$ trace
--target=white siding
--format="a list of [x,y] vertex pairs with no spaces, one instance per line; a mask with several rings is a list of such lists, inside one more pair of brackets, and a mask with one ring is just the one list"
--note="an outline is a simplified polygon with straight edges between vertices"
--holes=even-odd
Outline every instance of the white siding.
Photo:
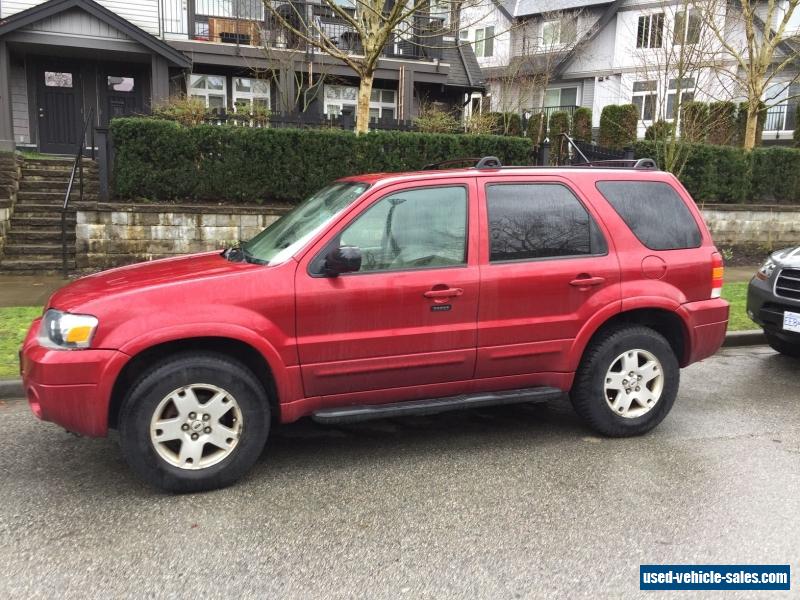
[[30,143],[30,136],[27,89],[25,67],[23,62],[12,61],[10,74],[12,114],[14,137],[15,141],[19,144],[25,144]]
[[[160,35],[159,22],[159,0],[138,0],[134,2],[118,0],[97,0],[97,2],[137,26],[154,35]],[[0,0],[0,18],[5,18],[34,6],[45,3],[43,1],[31,0]]]

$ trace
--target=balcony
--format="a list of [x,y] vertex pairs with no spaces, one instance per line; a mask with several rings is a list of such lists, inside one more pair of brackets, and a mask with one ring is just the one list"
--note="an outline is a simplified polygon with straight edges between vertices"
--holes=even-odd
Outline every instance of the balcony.
[[796,127],[796,106],[793,102],[792,104],[784,104],[772,106],[767,110],[764,128],[764,137],[780,137],[780,133],[793,131]]
[[[166,35],[186,36],[190,39],[217,43],[255,46],[313,54],[321,51],[281,25],[280,19],[268,11],[260,0],[162,0],[162,13],[163,29]],[[297,29],[306,32],[311,39],[326,40],[339,49],[354,55],[363,53],[359,38],[354,29],[328,5],[319,3],[283,2],[276,7],[280,16]],[[382,52],[384,56],[395,58],[426,59],[440,58],[444,20],[421,15],[416,17],[393,36]],[[342,8],[352,14],[353,9],[343,0]]]

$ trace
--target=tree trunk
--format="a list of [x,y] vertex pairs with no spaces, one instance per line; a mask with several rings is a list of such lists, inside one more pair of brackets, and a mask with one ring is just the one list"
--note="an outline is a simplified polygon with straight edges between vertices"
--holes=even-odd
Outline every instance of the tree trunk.
[[371,71],[368,75],[361,75],[357,101],[356,116],[356,133],[360,134],[368,132],[369,128],[369,114],[371,95],[373,84],[374,75]]
[[751,101],[748,104],[747,118],[744,138],[743,143],[743,149],[752,150],[756,145],[756,141],[758,126],[758,109],[759,107],[757,102],[755,103]]

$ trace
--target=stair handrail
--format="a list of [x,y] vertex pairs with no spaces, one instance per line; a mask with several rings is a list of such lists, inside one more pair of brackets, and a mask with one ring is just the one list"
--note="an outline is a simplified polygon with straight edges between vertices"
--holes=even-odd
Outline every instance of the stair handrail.
[[[66,226],[66,216],[75,179],[76,173],[78,173],[79,179],[79,200],[83,202],[84,190],[83,161],[86,143],[86,133],[89,123],[93,120],[94,112],[94,108],[90,108],[88,113],[83,122],[76,152],[62,208],[61,221],[62,261],[62,273],[65,278],[68,276],[67,259]],[[93,160],[95,151],[94,145],[94,128],[92,132],[91,150]]]

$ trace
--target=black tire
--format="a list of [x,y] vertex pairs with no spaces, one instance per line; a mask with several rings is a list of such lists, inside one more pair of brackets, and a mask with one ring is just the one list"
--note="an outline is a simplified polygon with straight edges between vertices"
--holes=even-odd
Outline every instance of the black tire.
[[764,330],[768,345],[776,351],[786,356],[793,358],[800,358],[800,343],[794,344],[788,342],[778,337],[774,333]]
[[[677,395],[680,377],[680,369],[676,356],[666,339],[656,331],[644,326],[624,325],[603,332],[591,341],[585,352],[577,372],[570,396],[574,408],[580,417],[594,430],[604,435],[614,437],[626,437],[644,434],[660,423],[670,411]],[[605,376],[618,356],[633,349],[645,350],[656,357],[660,363],[664,381],[661,395],[650,410],[641,416],[633,418],[624,417],[614,412],[607,402],[605,392]]]
[[[121,408],[119,419],[119,434],[122,453],[131,468],[149,484],[167,491],[181,493],[205,491],[225,487],[237,481],[250,469],[262,453],[269,432],[270,416],[268,397],[263,387],[250,370],[240,363],[224,355],[207,352],[179,354],[144,373],[132,387]],[[150,436],[150,424],[154,413],[163,399],[179,388],[194,384],[209,384],[223,389],[234,398],[241,412],[242,429],[238,442],[231,452],[219,462],[204,468],[193,470],[184,469],[169,463],[156,450]]]

